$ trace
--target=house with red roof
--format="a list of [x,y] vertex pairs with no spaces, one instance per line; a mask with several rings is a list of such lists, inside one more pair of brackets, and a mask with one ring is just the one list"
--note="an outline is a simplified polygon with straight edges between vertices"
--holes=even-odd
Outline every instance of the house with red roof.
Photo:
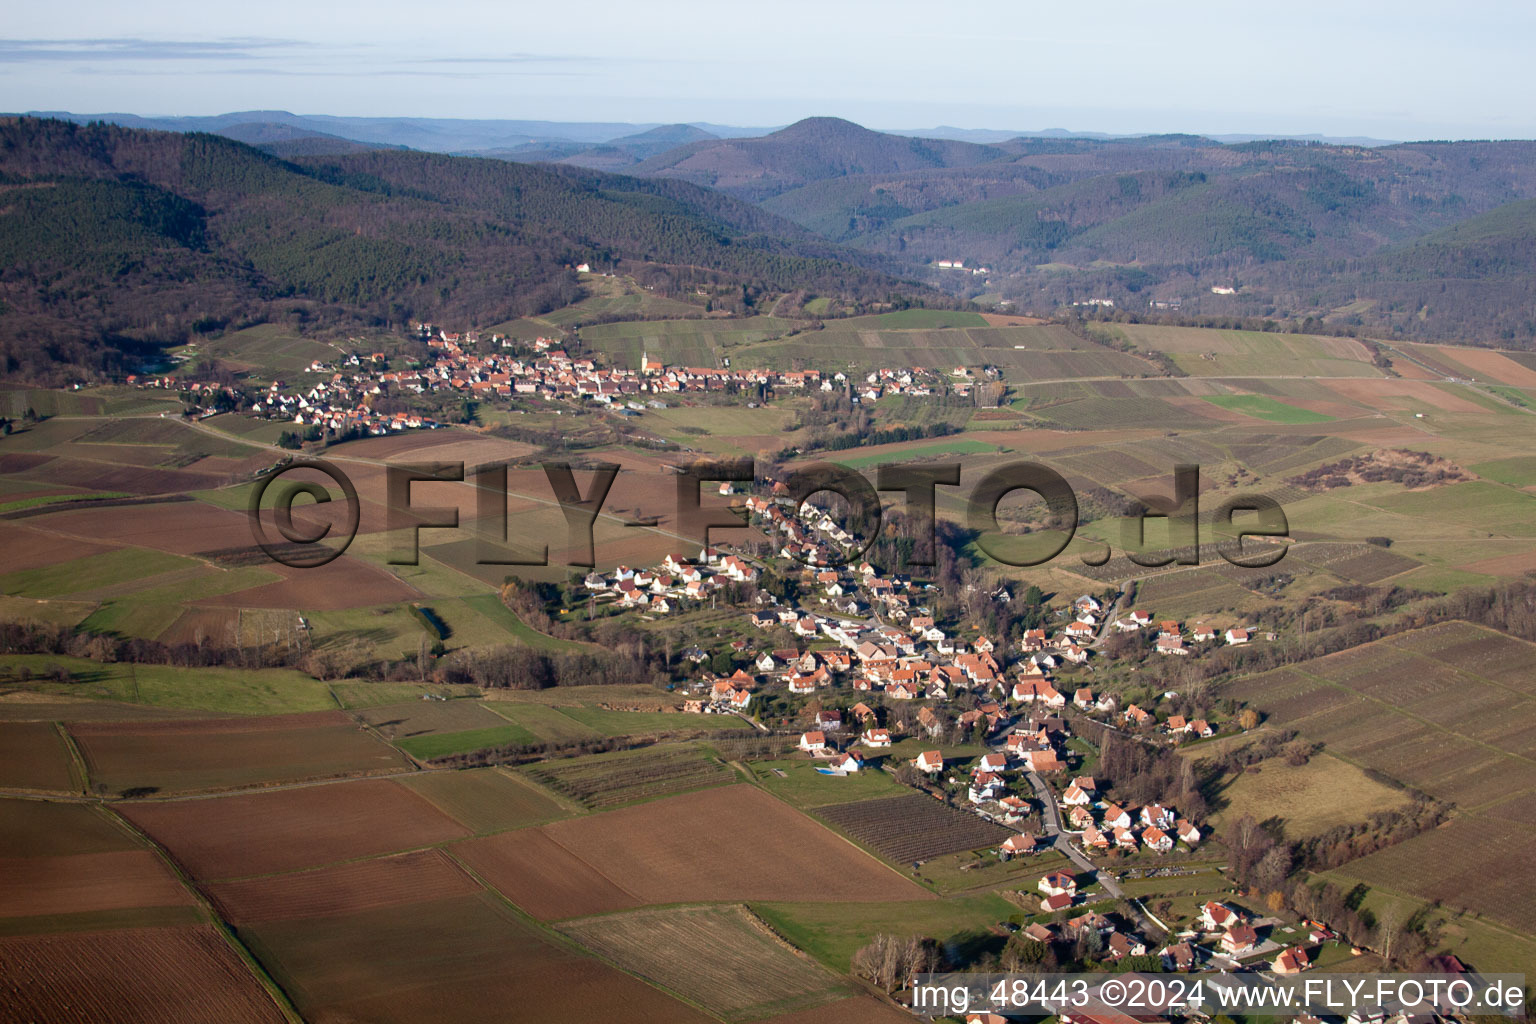
[[1010,837],[1002,843],[1000,849],[1012,855],[1029,854],[1036,851],[1038,843],[1037,838],[1031,834],[1019,834]]
[[1041,908],[1044,912],[1051,913],[1066,909],[1072,905],[1074,897],[1066,892],[1054,895],[1042,897],[1040,901]]
[[1284,975],[1301,973],[1312,966],[1310,957],[1304,948],[1297,946],[1282,951],[1271,963],[1271,969],[1276,974]]
[[1074,874],[1064,871],[1057,871],[1046,874],[1037,881],[1037,890],[1049,896],[1064,894],[1071,896],[1076,896],[1077,886]]

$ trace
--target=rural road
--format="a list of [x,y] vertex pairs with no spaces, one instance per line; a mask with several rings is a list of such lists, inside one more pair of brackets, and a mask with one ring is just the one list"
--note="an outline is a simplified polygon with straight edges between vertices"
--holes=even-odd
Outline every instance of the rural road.
[[1052,845],[1085,872],[1092,874],[1109,894],[1117,898],[1125,898],[1124,890],[1109,873],[1100,871],[1086,855],[1070,844],[1062,828],[1060,809],[1052,793],[1042,778],[1036,772],[1023,772],[1042,807],[1042,821],[1045,834],[1051,838]]

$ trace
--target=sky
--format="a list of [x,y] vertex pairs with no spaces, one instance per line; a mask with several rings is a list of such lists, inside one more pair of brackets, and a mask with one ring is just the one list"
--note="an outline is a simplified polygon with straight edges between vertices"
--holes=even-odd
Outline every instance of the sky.
[[1334,0],[1041,3],[1035,0],[837,2],[826,0],[777,0],[769,5],[695,0],[559,3],[375,0],[367,4],[277,0],[250,3],[68,0],[60,3],[11,4],[0,30],[0,109],[195,115],[262,109],[312,114],[783,125],[813,115],[841,116],[879,130],[945,126],[1015,130],[1304,134],[1385,138],[1536,138],[1536,4],[1485,0]]

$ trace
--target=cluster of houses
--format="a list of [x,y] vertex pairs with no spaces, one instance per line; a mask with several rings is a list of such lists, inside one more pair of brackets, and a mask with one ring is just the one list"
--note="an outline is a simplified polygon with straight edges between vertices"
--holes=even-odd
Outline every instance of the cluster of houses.
[[1132,853],[1144,848],[1159,854],[1167,854],[1180,842],[1191,848],[1199,844],[1202,834],[1198,826],[1177,814],[1175,809],[1157,804],[1150,804],[1137,808],[1123,806],[1100,797],[1093,778],[1079,777],[1066,787],[1060,801],[1071,829],[1079,833],[1078,842],[1086,853],[1105,852],[1114,849]]
[[[828,709],[800,738],[799,749],[820,759],[831,773],[857,772],[865,766],[862,752],[891,746],[893,734],[871,703],[922,702],[915,714],[901,716],[915,736],[937,739],[956,726],[1001,748],[979,760],[964,784],[969,802],[988,817],[1012,824],[1030,812],[1030,787],[1013,792],[1009,773],[1023,771],[1049,777],[1067,771],[1069,726],[1059,713],[1067,707],[1137,726],[1156,719],[1134,704],[1121,713],[1113,696],[1085,687],[1059,691],[1050,673],[1061,663],[1082,663],[1105,626],[1100,600],[1085,594],[1073,600],[1067,625],[1053,635],[1042,627],[1025,632],[1012,658],[986,635],[964,641],[939,626],[923,604],[924,590],[902,574],[886,574],[868,562],[841,565],[839,526],[809,504],[796,508],[781,484],[766,496],[750,495],[744,501],[753,521],[771,541],[774,557],[801,562],[801,598],[783,601],[759,590],[749,622],[764,631],[781,629],[808,645],[752,650],[749,641],[733,640],[732,651],[751,660],[722,679],[701,671],[685,711],[748,714],[756,691],[771,684],[800,697],[844,689],[861,698],[844,722],[843,712]],[[761,570],[743,557],[710,546],[691,559],[675,553],[653,568],[589,573],[583,584],[595,597],[659,614],[706,598],[731,584],[757,582]],[[1099,799],[1092,778],[1079,778],[1065,788],[1062,810],[1087,850],[1170,851],[1180,841],[1191,847],[1200,841],[1199,828],[1165,807],[1123,809]],[[1161,726],[1170,735],[1206,736],[1214,732],[1207,721],[1174,715]],[[917,770],[936,777],[946,768],[941,752],[929,749],[914,760]],[[1134,610],[1114,625],[1151,628],[1151,614]],[[963,697],[964,711],[946,714],[943,708]]]
[[291,389],[281,380],[274,381],[251,404],[248,411],[255,415],[338,432],[356,431],[375,436],[412,429],[430,429],[438,425],[431,419],[412,412],[381,413],[373,409],[370,404],[375,396],[383,395],[383,385],[365,375],[334,372],[329,380],[323,380],[302,389]]
[[[1252,638],[1252,632],[1245,628],[1233,627],[1220,634],[1215,627],[1203,622],[1194,623],[1187,631],[1177,620],[1164,620],[1156,624],[1156,650],[1161,655],[1173,655],[1182,656],[1190,653],[1190,643],[1213,643],[1221,636],[1228,645],[1246,645]],[[1117,633],[1132,633],[1153,628],[1151,614],[1140,610],[1131,612],[1125,618],[1114,621],[1111,626]]]
[[591,572],[584,578],[583,585],[590,594],[615,601],[620,607],[664,614],[671,612],[682,603],[702,601],[733,583],[752,583],[758,579],[759,571],[737,556],[711,548],[700,552],[696,562],[681,553],[670,554],[655,568],[637,570],[621,564],[608,572]]
[[1179,943],[1178,955],[1173,958],[1173,967],[1184,971],[1199,965],[1201,948],[1232,962],[1261,955],[1269,958],[1264,965],[1275,974],[1290,975],[1302,973],[1314,965],[1308,949],[1337,936],[1324,925],[1310,924],[1306,942],[1291,946],[1263,941],[1251,916],[1242,909],[1225,902],[1209,901],[1202,906],[1197,922],[1200,933],[1200,946],[1187,942]]
[[[1033,923],[1024,928],[1022,933],[1028,938],[1047,944],[1063,941],[1074,942],[1086,931],[1097,932],[1103,957],[1108,960],[1117,961],[1129,956],[1144,956],[1149,950],[1146,941],[1115,915],[1090,911],[1057,924]],[[1066,871],[1056,871],[1043,876],[1037,884],[1042,910],[1053,913],[1065,910],[1074,904],[1079,895],[1075,875]]]
[[[874,401],[888,394],[932,395],[939,386],[938,376],[923,369],[884,369],[857,379],[843,372],[824,374],[818,370],[791,371],[670,366],[642,351],[638,367],[598,366],[592,358],[571,357],[556,339],[540,338],[528,343],[492,334],[482,352],[481,336],[472,331],[457,333],[422,324],[419,332],[436,357],[430,367],[403,375],[385,374],[384,378],[413,390],[437,390],[444,387],[497,397],[525,396],[568,401],[584,401],[641,411],[647,407],[643,396],[785,387],[793,392],[851,390],[861,400]],[[966,388],[960,385],[949,389],[958,393]]]
[[[1248,959],[1258,966],[1284,976],[1302,973],[1314,966],[1310,949],[1336,936],[1323,925],[1311,925],[1305,942],[1289,946],[1263,941],[1250,915],[1230,904],[1211,900],[1201,907],[1194,929],[1174,936],[1158,953],[1165,971],[1183,972],[1214,968],[1232,970]],[[1104,958],[1112,961],[1149,954],[1151,947],[1134,929],[1118,921],[1116,916],[1089,911],[1058,923],[1034,922],[1022,930],[1026,937],[1046,944],[1076,940],[1085,929],[1097,930]],[[1064,912],[1076,904],[1081,896],[1074,873],[1056,870],[1041,877],[1037,884],[1041,911],[1054,914]]]
[[[356,429],[373,435],[432,426],[432,422],[412,413],[377,414],[370,407],[377,398],[394,395],[453,393],[482,399],[522,397],[603,406],[629,414],[667,406],[662,396],[735,390],[788,389],[793,393],[848,391],[858,400],[874,401],[891,394],[929,396],[942,386],[956,395],[970,393],[969,373],[959,382],[941,386],[939,374],[919,369],[880,369],[860,378],[839,372],[667,366],[643,352],[638,368],[600,366],[591,358],[573,357],[553,339],[540,338],[529,344],[494,334],[484,338],[473,331],[453,332],[420,323],[419,336],[428,345],[432,358],[424,365],[390,370],[384,353],[351,354],[332,363],[314,360],[306,371],[329,377],[297,388],[276,380],[246,410],[254,415],[336,430]],[[159,379],[129,381],[158,387]]]

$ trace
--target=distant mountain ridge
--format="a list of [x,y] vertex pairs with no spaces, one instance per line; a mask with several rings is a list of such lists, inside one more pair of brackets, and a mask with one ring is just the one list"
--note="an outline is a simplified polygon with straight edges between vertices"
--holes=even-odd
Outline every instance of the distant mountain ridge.
[[[83,124],[96,121],[149,130],[200,131],[223,134],[237,125],[257,123],[284,125],[367,144],[442,152],[487,155],[492,151],[516,152],[523,148],[548,146],[572,155],[582,149],[609,144],[671,127],[663,122],[565,122],[534,120],[395,117],[358,117],[254,110],[213,115],[151,116],[119,112],[79,113],[64,111],[26,111],[9,115],[61,119]],[[1106,139],[1147,137],[1143,133],[1120,134],[1060,129],[1026,130],[970,129],[938,125],[934,128],[889,130],[890,135],[992,144],[1019,138]],[[1319,135],[1287,136],[1257,134],[1209,135],[1214,141],[1238,142],[1277,138],[1351,145],[1382,145],[1391,143],[1375,139]],[[757,127],[691,122],[685,126],[718,138],[755,138],[778,131],[783,126]],[[676,143],[695,141],[681,137]]]
[[960,141],[897,136],[873,131],[839,118],[809,118],[760,138],[694,142],[648,159],[634,168],[634,173],[645,176],[676,178],[714,187],[743,198],[760,200],[815,181],[860,174],[896,173],[939,168],[976,166],[999,158],[1006,153],[998,148]]
[[[279,111],[172,120],[181,127],[205,123],[294,161],[361,159],[387,139],[427,148],[497,146],[475,152],[507,161],[626,174],[649,182],[699,186],[693,197],[723,193],[780,217],[763,234],[802,248],[815,236],[841,247],[832,259],[919,278],[934,288],[1042,313],[1085,302],[1186,317],[1308,319],[1360,331],[1455,339],[1465,333],[1536,344],[1536,316],[1520,289],[1536,294],[1536,270],[1521,270],[1520,258],[1536,255],[1535,226],[1516,204],[1536,198],[1536,141],[1379,143],[1166,135],[1094,137],[1057,130],[1015,135],[943,127],[932,134],[876,132],[840,118],[813,117],[767,133],[745,134],[720,126],[298,117]],[[959,273],[938,264],[957,260],[990,273]]]
[[635,179],[585,170],[384,149],[282,159],[230,139],[203,133],[176,134],[30,118],[0,118],[0,315],[0,364],[9,373],[38,379],[67,367],[107,366],[139,347],[180,342],[206,326],[283,317],[383,324],[414,317],[484,324],[559,307],[579,296],[576,264],[629,265],[659,294],[718,294],[726,304],[749,294],[807,289],[856,301],[925,292],[882,271],[892,261],[839,248],[760,208],[684,182]]

